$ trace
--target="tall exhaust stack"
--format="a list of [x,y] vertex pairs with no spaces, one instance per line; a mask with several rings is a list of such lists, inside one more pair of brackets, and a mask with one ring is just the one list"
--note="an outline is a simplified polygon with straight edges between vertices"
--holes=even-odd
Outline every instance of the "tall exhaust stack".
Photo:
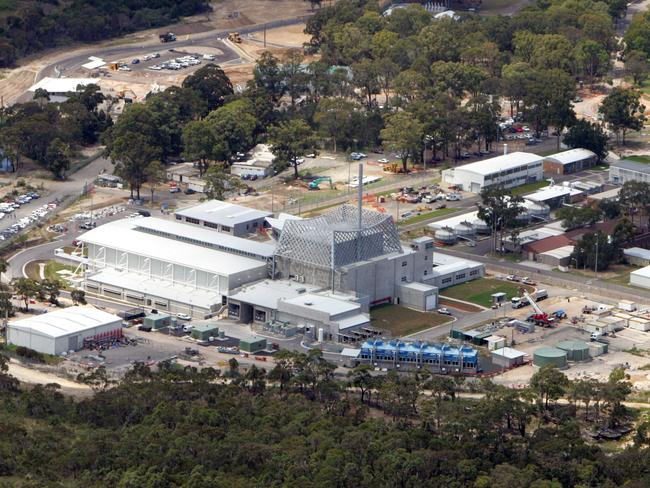
[[363,164],[359,162],[358,185],[358,230],[361,231],[362,229],[362,216],[363,194]]
[[504,144],[503,147],[504,145],[504,150],[503,154],[506,155],[508,154],[508,144]]

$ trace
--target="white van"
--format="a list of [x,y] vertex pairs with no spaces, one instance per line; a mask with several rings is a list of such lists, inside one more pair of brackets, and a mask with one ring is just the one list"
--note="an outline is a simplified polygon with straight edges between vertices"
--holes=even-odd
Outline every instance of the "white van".
[[184,333],[192,333],[190,332],[194,329],[194,325],[189,324],[185,324],[182,329]]

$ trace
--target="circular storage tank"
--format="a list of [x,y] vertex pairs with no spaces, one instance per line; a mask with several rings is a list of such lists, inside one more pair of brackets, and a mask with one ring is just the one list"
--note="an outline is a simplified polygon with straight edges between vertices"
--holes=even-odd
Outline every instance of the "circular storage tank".
[[566,340],[558,343],[556,347],[561,350],[566,351],[567,355],[567,359],[570,361],[586,361],[591,358],[590,353],[589,346],[586,342],[577,340]]
[[457,236],[470,238],[476,235],[476,230],[472,224],[468,222],[461,222],[454,227],[454,232]]
[[550,213],[550,209],[548,205],[538,202],[532,202],[532,200],[528,206],[527,204],[527,213],[532,217],[541,218],[545,218],[549,217]]
[[440,242],[444,244],[453,244],[457,241],[457,237],[451,229],[447,228],[443,228],[435,231],[435,239]]
[[486,235],[491,234],[491,229],[489,225],[484,221],[479,218],[476,218],[470,222],[478,234],[482,234]]
[[552,347],[542,347],[542,348],[535,350],[533,354],[533,365],[540,367],[551,364],[561,369],[567,368],[567,355],[566,351]]

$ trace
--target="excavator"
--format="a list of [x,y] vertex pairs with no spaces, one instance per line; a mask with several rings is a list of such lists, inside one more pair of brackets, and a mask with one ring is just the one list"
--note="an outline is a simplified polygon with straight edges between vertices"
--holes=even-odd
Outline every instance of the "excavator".
[[[138,98],[136,94],[133,90],[129,89],[125,89],[118,92],[117,92],[116,96],[118,99],[122,99],[127,103],[132,103],[133,101],[134,100]],[[126,93],[130,93],[133,97],[128,97]]]
[[334,189],[334,186],[331,178],[329,177],[320,177],[310,182],[308,186],[309,190],[319,190],[319,184],[323,182],[328,181],[330,186],[330,189]]
[[240,32],[230,32],[228,35],[228,40],[234,43],[242,43],[242,39],[239,33]]

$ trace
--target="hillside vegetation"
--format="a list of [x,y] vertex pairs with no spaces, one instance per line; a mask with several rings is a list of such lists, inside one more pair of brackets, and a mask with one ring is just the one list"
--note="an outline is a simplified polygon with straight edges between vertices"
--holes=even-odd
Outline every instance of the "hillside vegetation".
[[68,44],[73,41],[90,42],[121,36],[134,31],[167,25],[178,21],[180,17],[193,15],[209,9],[209,2],[204,0],[54,0],[34,1],[0,0],[0,67],[10,67],[19,57],[49,48]]

